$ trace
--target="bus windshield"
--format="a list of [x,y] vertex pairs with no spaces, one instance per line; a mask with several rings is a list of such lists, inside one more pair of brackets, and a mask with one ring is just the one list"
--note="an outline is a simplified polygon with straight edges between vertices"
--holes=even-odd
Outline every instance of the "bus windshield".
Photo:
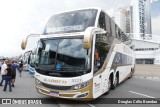
[[62,33],[79,32],[84,31],[87,27],[94,26],[95,24],[95,22],[97,14],[97,10],[95,9],[87,9],[85,10],[81,10],[69,12],[58,14],[51,17],[48,22],[44,31],[44,35],[58,33]]
[[90,72],[90,55],[88,54],[88,50],[84,49],[83,46],[83,38],[56,38],[54,39],[42,40],[39,42],[37,55],[36,62],[36,68],[38,68],[37,72],[38,72],[45,75],[57,76],[66,77],[75,76],[79,76],[87,73]]

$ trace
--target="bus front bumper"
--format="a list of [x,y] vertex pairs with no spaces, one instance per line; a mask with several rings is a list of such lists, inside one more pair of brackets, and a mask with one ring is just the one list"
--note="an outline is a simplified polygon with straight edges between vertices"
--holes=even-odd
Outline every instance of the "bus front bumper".
[[92,90],[89,91],[90,86],[89,88],[89,86],[83,89],[79,90],[73,90],[75,91],[71,90],[66,90],[68,91],[64,90],[54,90],[38,85],[36,85],[37,92],[38,92],[45,95],[54,97],[59,98],[73,99],[76,100],[82,99],[83,100],[92,100],[93,99],[92,94]]

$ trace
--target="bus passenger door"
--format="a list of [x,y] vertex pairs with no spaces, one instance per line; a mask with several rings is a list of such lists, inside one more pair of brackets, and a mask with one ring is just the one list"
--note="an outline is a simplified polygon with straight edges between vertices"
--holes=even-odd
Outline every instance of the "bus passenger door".
[[94,71],[93,84],[93,98],[95,98],[99,97],[102,93],[102,86],[101,81],[102,83],[102,78],[101,71],[97,69],[96,70],[94,66]]
[[95,44],[94,55],[94,65],[93,63],[94,67],[94,71],[93,84],[93,98],[95,98],[99,97],[102,93],[102,86],[101,82],[102,80],[102,76],[100,68],[101,68],[100,59],[100,55],[99,57],[100,49],[99,51],[97,40]]
[[94,92],[93,96],[94,98],[94,96],[97,97],[101,95],[106,91],[107,87],[107,76],[109,72],[106,71],[108,71],[106,65],[105,61],[107,57],[107,55],[109,51],[110,47],[106,42],[104,38],[104,35],[102,34],[98,34],[97,33],[95,42],[94,57],[94,72],[93,87],[93,94]]

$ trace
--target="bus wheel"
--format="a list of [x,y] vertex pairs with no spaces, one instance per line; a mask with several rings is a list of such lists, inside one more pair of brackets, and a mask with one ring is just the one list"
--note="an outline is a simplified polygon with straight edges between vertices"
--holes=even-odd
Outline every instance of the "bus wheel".
[[116,81],[112,82],[111,89],[114,90],[118,85],[118,81],[119,83],[118,79],[119,81],[118,76],[118,75],[115,76],[115,80]]
[[130,77],[129,75],[128,79],[132,78],[133,74],[133,70],[131,68]]
[[110,76],[108,83],[108,90],[105,94],[104,92],[104,95],[108,95],[110,93],[111,87],[111,78]]

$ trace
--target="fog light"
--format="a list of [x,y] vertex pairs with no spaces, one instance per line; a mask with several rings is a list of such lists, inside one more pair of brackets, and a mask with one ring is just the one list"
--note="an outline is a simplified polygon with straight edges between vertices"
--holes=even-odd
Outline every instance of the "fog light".
[[37,79],[35,79],[35,83],[38,85],[41,85],[41,82]]
[[87,96],[88,94],[89,93],[84,93],[76,97],[78,98],[82,98]]

